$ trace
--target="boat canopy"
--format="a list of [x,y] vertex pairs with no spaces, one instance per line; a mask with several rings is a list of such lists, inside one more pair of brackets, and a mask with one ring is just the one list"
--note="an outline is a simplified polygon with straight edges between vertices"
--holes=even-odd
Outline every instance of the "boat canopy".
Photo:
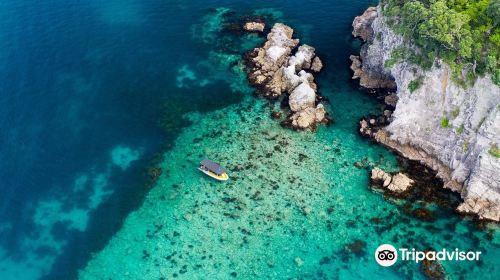
[[205,159],[200,162],[200,164],[201,166],[214,173],[218,175],[221,175],[226,172],[225,169],[218,164],[210,160],[206,159]]

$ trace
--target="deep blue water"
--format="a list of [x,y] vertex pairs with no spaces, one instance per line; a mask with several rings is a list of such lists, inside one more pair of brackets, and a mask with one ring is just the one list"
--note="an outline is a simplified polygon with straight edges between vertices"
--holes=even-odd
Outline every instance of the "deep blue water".
[[[217,7],[229,7],[244,15],[258,8],[274,8],[283,13],[283,21],[294,27],[304,42],[313,44],[330,70],[320,74],[335,87],[349,86],[347,57],[353,52],[350,37],[350,25],[354,16],[362,12],[372,1],[309,1],[304,9],[300,1],[252,1],[246,2],[224,1],[140,1],[136,0],[84,1],[23,1],[5,0],[0,3],[0,279],[12,277],[13,271],[23,270],[23,279],[43,277],[65,279],[74,277],[77,269],[85,265],[90,253],[99,249],[120,226],[123,217],[140,203],[147,188],[145,171],[155,154],[166,149],[186,122],[179,117],[182,113],[194,110],[209,111],[239,101],[243,93],[231,92],[223,77],[203,72],[199,64],[215,46],[193,37],[192,28],[205,15]],[[190,84],[180,88],[176,83],[179,69],[186,64],[197,73],[197,77],[207,78],[211,84],[203,87]],[[113,151],[132,158],[124,163],[112,159]]]

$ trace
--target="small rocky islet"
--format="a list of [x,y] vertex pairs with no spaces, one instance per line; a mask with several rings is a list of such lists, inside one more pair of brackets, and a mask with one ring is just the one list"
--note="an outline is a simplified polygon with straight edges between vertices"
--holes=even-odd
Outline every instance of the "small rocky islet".
[[[464,274],[479,276],[487,272],[494,275],[499,271],[495,264],[500,238],[495,225],[487,224],[483,230],[476,230],[468,217],[463,219],[454,212],[461,200],[442,187],[444,179],[436,179],[440,171],[427,167],[416,158],[400,159],[399,165],[392,153],[359,137],[355,132],[359,129],[362,135],[377,139],[373,136],[390,123],[401,98],[394,79],[386,80],[381,76],[372,84],[385,85],[389,93],[382,93],[385,104],[379,116],[372,115],[363,118],[357,130],[347,131],[336,126],[322,127],[317,124],[328,123],[330,105],[320,97],[314,75],[322,69],[323,63],[312,47],[293,39],[293,28],[277,22],[271,28],[262,46],[252,50],[246,55],[248,80],[256,89],[258,95],[270,100],[246,96],[242,102],[205,114],[191,113],[185,117],[193,124],[183,130],[172,149],[165,153],[155,185],[147,196],[142,207],[129,215],[122,228],[101,252],[97,253],[80,273],[80,279],[264,279],[310,278],[315,279],[385,277],[389,279],[433,277],[457,277]],[[373,261],[371,252],[382,242],[398,245],[419,244],[427,248],[450,247],[478,248],[486,252],[482,267],[469,264],[459,268],[436,262],[418,265],[402,264],[392,270],[384,271]],[[221,184],[202,176],[193,167],[206,156],[227,167],[231,180]],[[262,35],[266,30],[266,22],[242,22],[242,30]],[[356,19],[353,26],[371,26],[374,21]],[[367,59],[358,58],[358,76],[369,75],[360,72]],[[373,39],[373,33],[357,31],[362,38]],[[371,16],[378,11],[373,8],[367,14]],[[281,126],[305,131],[295,132]]]
[[[246,55],[247,60],[251,67],[248,77],[249,82],[258,89],[256,93],[269,99],[282,99],[287,106],[288,115],[282,124],[296,129],[314,129],[318,123],[329,123],[329,118],[321,101],[321,96],[317,94],[318,87],[314,81],[314,76],[311,72],[315,73],[320,72],[323,66],[321,60],[315,53],[315,49],[307,44],[299,45],[299,39],[292,39],[294,30],[290,27],[281,23],[276,23],[267,36],[267,40],[262,47],[256,48]],[[274,112],[275,118],[279,118],[280,113]]]

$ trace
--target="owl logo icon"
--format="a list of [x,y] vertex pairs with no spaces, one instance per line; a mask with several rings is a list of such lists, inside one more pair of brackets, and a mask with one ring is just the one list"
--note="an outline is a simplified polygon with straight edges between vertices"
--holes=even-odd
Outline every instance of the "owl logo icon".
[[375,254],[375,259],[379,265],[386,267],[391,266],[397,261],[397,251],[395,247],[389,244],[382,244],[376,249]]

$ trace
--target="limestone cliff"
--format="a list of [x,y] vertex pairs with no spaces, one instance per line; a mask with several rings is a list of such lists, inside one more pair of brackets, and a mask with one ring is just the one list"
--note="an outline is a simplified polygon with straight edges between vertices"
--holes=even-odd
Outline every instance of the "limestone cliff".
[[[375,140],[396,150],[410,159],[418,160],[438,172],[438,176],[443,180],[444,186],[460,193],[464,201],[458,208],[460,212],[477,214],[481,218],[500,221],[500,159],[491,153],[492,148],[500,146],[500,88],[494,84],[488,76],[478,78],[473,85],[467,88],[460,87],[452,81],[450,67],[443,62],[437,60],[431,69],[425,71],[418,66],[405,61],[398,62],[388,68],[384,68],[384,62],[390,58],[392,51],[405,42],[402,37],[392,31],[386,23],[380,7],[374,13],[373,7],[367,15],[371,17],[371,25],[359,24],[360,18],[352,24],[355,29],[354,34],[371,34],[362,49],[360,56],[353,59],[355,76],[361,76],[363,86],[371,88],[393,88],[392,81],[397,89],[398,100],[388,125],[370,133]],[[372,30],[355,30],[366,26]]]

